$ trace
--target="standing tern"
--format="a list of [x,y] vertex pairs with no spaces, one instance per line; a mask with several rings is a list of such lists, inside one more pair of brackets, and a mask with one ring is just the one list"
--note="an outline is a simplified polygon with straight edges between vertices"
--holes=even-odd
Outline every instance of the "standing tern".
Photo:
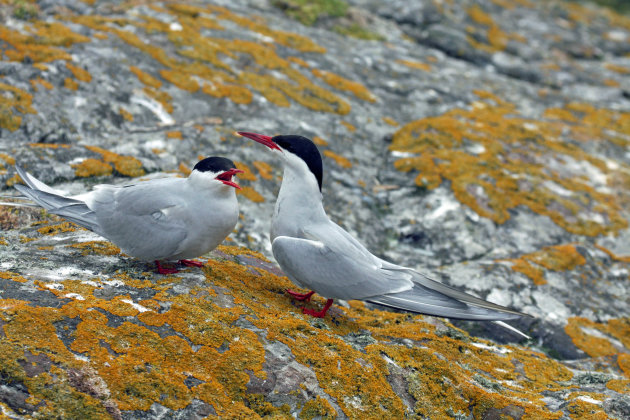
[[144,261],[155,261],[159,274],[175,274],[178,269],[162,267],[161,261],[176,261],[187,266],[203,266],[200,262],[189,259],[205,254],[218,246],[233,229],[237,222],[239,211],[235,192],[240,186],[232,181],[232,177],[244,171],[235,168],[235,164],[229,159],[221,157],[209,157],[197,162],[188,178],[164,178],[145,181],[123,186],[107,185],[98,185],[90,192],[71,197],[46,185],[17,165],[16,170],[26,185],[16,184],[15,188],[51,213],[58,215],[102,236],[118,246],[123,253]]
[[351,235],[329,219],[323,207],[321,194],[323,169],[320,153],[312,141],[304,137],[296,135],[282,135],[273,137],[249,132],[237,132],[241,135],[264,145],[281,156],[284,164],[284,173],[272,220],[270,236],[273,254],[282,269],[292,282],[311,291],[303,294],[287,290],[290,295],[299,300],[308,301],[315,292],[328,299],[322,311],[303,308],[304,313],[323,318],[335,299],[356,299],[417,313],[457,319],[494,321],[511,330],[516,329],[500,321],[515,319],[529,315],[477,298],[436,281],[413,269],[393,264],[373,255]]

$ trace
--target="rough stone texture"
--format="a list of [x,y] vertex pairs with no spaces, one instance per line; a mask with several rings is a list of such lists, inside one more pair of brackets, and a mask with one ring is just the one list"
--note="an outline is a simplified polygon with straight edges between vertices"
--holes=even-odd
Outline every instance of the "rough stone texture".
[[[289,18],[271,2],[254,0],[237,2],[37,2],[33,21],[17,20],[19,3],[0,2],[0,184],[5,194],[13,194],[15,160],[54,187],[76,193],[99,183],[126,183],[132,178],[185,174],[201,156],[228,155],[247,171],[240,200],[242,218],[226,246],[206,257],[204,270],[190,269],[171,277],[157,276],[149,265],[125,257],[98,237],[37,210],[0,207],[0,410],[9,417],[202,418],[208,416],[390,417],[467,418],[627,418],[630,414],[630,320],[629,266],[630,20],[605,10],[565,3],[527,0],[443,1],[427,2],[352,0],[345,21],[367,25],[382,40],[366,41],[337,34],[334,19],[321,19],[309,28]],[[449,285],[536,316],[513,324],[533,336],[532,342],[506,345],[517,338],[492,324],[459,322],[382,311],[357,302],[339,303],[323,321],[306,317],[282,291],[290,285],[269,258],[268,226],[281,175],[278,164],[261,146],[234,135],[235,130],[315,136],[325,157],[324,201],[330,216],[384,258],[422,270]]]

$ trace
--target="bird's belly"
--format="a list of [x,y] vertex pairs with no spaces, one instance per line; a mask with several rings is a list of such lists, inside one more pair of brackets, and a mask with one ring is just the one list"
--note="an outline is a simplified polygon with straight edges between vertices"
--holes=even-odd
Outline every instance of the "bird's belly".
[[216,224],[216,219],[194,224],[190,230],[190,233],[182,243],[176,254],[171,257],[172,260],[186,259],[198,257],[214,249],[229,235],[236,224],[238,213],[234,213],[233,217],[227,217],[231,215],[226,215],[222,219],[226,221],[221,224]]

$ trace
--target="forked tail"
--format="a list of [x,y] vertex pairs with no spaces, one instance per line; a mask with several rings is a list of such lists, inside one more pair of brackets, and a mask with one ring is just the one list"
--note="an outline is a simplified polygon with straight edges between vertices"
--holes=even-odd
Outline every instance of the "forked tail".
[[14,187],[23,194],[44,208],[49,212],[60,216],[70,221],[99,234],[99,228],[95,214],[83,201],[61,195],[61,192],[50,187],[37,179],[16,164],[15,166],[18,173],[23,180],[27,185],[17,184]]

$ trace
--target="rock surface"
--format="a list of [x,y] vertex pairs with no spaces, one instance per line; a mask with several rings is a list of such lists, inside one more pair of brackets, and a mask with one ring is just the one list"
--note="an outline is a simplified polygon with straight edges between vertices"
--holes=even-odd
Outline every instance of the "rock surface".
[[[299,11],[292,1],[202,2],[0,2],[0,168],[2,193],[13,194],[16,160],[42,180],[74,193],[98,183],[126,183],[131,178],[186,174],[200,156],[228,155],[246,170],[240,202],[242,218],[227,245],[204,258],[205,267],[166,277],[155,275],[149,265],[129,259],[99,237],[36,210],[0,207],[0,410],[11,419],[26,416],[81,418],[325,417],[528,418],[628,418],[630,414],[630,231],[628,227],[630,196],[630,20],[609,11],[569,3],[526,0],[439,1],[429,2],[354,0],[339,14],[317,17],[309,27],[293,19]],[[382,311],[356,302],[340,302],[324,320],[309,318],[282,292],[290,283],[271,261],[267,230],[282,171],[261,146],[234,135],[234,130],[304,135],[316,139],[325,158],[324,199],[329,215],[381,257],[421,270],[465,291],[536,316],[513,324],[534,337],[530,343],[507,344],[517,339],[492,324],[459,322]],[[341,33],[368,34],[365,41]]]

